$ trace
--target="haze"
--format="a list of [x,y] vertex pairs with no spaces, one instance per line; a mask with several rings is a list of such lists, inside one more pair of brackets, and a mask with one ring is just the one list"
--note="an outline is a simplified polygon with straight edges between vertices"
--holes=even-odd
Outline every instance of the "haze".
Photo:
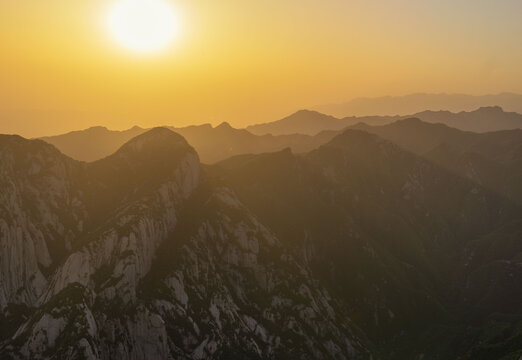
[[0,132],[39,136],[99,125],[120,129],[138,125],[146,127],[164,124],[176,126],[209,122],[215,124],[226,121],[237,127],[275,120],[300,109],[322,104],[338,103],[360,96],[400,95],[416,92],[483,94],[505,92],[522,92],[522,49],[520,45],[522,3],[516,0],[442,1],[381,0],[325,1],[298,0],[260,2],[232,0],[222,2],[177,0],[172,2],[179,11],[183,22],[183,34],[168,51],[149,57],[132,55],[113,45],[101,21],[110,1],[20,0],[1,0],[0,8]]

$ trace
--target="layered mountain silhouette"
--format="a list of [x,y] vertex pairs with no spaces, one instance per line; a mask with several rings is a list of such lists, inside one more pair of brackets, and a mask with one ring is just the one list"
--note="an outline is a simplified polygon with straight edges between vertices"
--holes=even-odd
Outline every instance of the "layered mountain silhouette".
[[[478,135],[413,119],[375,127],[359,124],[353,129],[323,132],[315,136],[299,136],[302,154],[287,148],[263,154],[254,139],[282,140],[277,136],[262,137],[225,125],[184,128],[186,136],[166,128],[130,129],[141,134],[99,132],[98,139],[118,137],[118,141],[103,140],[111,146],[129,136],[112,154],[98,154],[102,159],[88,163],[71,159],[44,141],[0,135],[0,324],[0,358],[185,359],[516,359],[522,355],[522,277],[521,206],[515,189],[497,192],[485,165],[479,179],[461,171],[461,163],[479,157],[475,165],[491,162],[515,169],[520,158],[520,130]],[[211,165],[201,165],[197,150],[218,152],[230,134],[247,139],[241,146],[230,144],[219,157],[252,148],[251,154],[238,155]],[[78,143],[90,137],[78,132]],[[203,137],[214,143],[205,149]],[[198,146],[187,139],[202,139]]]
[[385,117],[371,116],[358,118],[354,117],[340,119],[314,111],[306,110],[301,110],[283,119],[273,122],[249,126],[246,129],[254,134],[261,135],[269,134],[276,135],[304,134],[309,135],[314,135],[325,130],[339,130],[351,125],[363,122],[372,125],[381,125],[399,119],[399,117]]
[[487,132],[522,128],[522,115],[518,113],[506,112],[496,105],[491,107],[483,107],[473,111],[454,113],[447,111],[423,111],[412,115],[400,116],[372,116],[336,118],[313,111],[300,111],[284,119],[268,123],[250,126],[246,129],[257,135],[270,134],[277,135],[292,134],[303,134],[314,135],[323,130],[339,130],[361,122],[370,125],[383,125],[403,119],[412,118],[417,118],[430,123],[441,123],[460,130],[478,132]]
[[[214,127],[209,124],[178,128],[168,127],[183,136],[195,147],[204,163],[214,163],[235,155],[278,151],[288,147],[297,153],[307,152],[330,140],[336,134],[325,130],[338,131],[362,123],[374,126],[389,124],[409,117],[355,117],[338,119],[315,112],[314,111],[300,111],[289,117],[276,122],[252,126],[245,129],[235,129],[227,123]],[[127,141],[134,137],[147,131],[147,129],[136,127],[123,131],[115,131],[102,127],[95,127],[41,139],[55,146],[61,151],[74,159],[88,162],[98,160],[111,154]],[[425,122],[445,124],[453,128],[479,132],[486,132],[492,130],[516,129],[522,127],[522,115],[504,112],[497,107],[479,109],[472,112],[455,114],[447,112],[423,112],[413,116]]]
[[365,124],[358,124],[351,128],[358,129],[378,135],[395,143],[406,149],[442,166],[450,171],[518,202],[522,205],[522,129],[484,133],[463,132],[442,124],[431,124],[412,118],[381,126],[369,126]]
[[[306,152],[319,145],[322,140],[318,138],[318,143],[311,136],[297,134],[285,136],[277,136],[269,135],[257,136],[244,129],[235,129],[226,122],[214,127],[208,124],[178,128],[168,127],[186,138],[197,150],[204,163],[212,163],[223,160],[231,156],[246,153],[258,153],[282,150],[289,146],[298,152]],[[88,162],[98,160],[111,154],[127,141],[134,137],[149,130],[137,126],[125,131],[115,131],[102,127],[94,127],[85,130],[72,132],[56,136],[42,138],[42,140],[54,145],[61,151],[74,159]]]
[[505,112],[500,106],[492,106],[488,107],[483,107],[471,112],[465,112],[453,113],[446,111],[426,111],[418,113],[413,116],[430,123],[441,123],[461,130],[477,132],[486,132],[516,129],[522,129],[522,115],[514,112]]
[[522,113],[522,95],[511,93],[504,93],[478,96],[462,94],[434,94],[419,93],[403,96],[388,96],[373,98],[359,98],[343,103],[318,106],[313,109],[334,116],[342,118],[348,116],[388,115],[392,115],[396,114],[401,115],[413,114],[427,110],[436,111],[444,110],[455,112],[471,111],[481,107],[486,107],[499,106],[503,108],[507,111]]

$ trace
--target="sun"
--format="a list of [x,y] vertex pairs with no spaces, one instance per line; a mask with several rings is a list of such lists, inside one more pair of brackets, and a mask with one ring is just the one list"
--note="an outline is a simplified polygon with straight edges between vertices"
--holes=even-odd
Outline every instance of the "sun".
[[107,25],[110,33],[116,42],[122,46],[137,53],[150,53],[160,51],[170,46],[179,34],[179,21],[173,8],[169,3],[163,0],[120,0],[110,6],[107,17]]

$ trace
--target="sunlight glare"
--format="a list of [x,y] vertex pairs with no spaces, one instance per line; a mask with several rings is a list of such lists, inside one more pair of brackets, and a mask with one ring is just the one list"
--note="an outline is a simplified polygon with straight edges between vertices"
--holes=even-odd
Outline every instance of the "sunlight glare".
[[114,39],[121,45],[130,50],[141,53],[147,53],[154,52],[167,48],[175,39],[179,33],[179,21],[176,16],[174,10],[170,4],[162,0],[120,0],[110,7],[107,20],[109,30]]

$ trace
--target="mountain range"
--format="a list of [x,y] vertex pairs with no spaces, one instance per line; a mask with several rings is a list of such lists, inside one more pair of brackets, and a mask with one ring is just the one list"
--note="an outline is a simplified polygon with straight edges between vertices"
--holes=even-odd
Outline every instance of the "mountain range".
[[423,111],[412,115],[398,116],[370,116],[337,118],[314,111],[302,110],[278,121],[249,126],[247,130],[258,135],[271,134],[275,135],[300,134],[314,135],[323,130],[339,130],[361,122],[370,125],[384,125],[402,119],[417,118],[430,123],[441,123],[460,130],[478,132],[487,132],[503,130],[522,129],[522,115],[514,112],[505,112],[501,107],[493,106],[491,107],[484,107],[468,112],[453,113],[448,111]]
[[36,140],[30,141],[14,136],[0,138],[2,162],[2,251],[0,255],[2,274],[0,304],[2,318],[2,344],[0,354],[1,358],[88,358],[148,359],[189,358],[296,358],[367,357],[370,351],[345,312],[309,274],[310,270],[290,253],[288,248],[240,202],[229,188],[213,184],[201,169],[197,154],[181,136],[167,129],[157,128],[133,138],[112,155],[102,160],[88,164],[71,160],[46,143]]
[[[383,125],[370,126],[366,123],[359,123],[343,128],[361,130],[375,134],[396,144],[403,148],[439,165],[455,174],[469,179],[476,183],[522,204],[522,130],[518,129],[481,133],[458,130],[441,123],[433,123],[422,121],[417,118],[407,118]],[[344,130],[324,130],[313,136],[300,134],[286,135],[255,135],[244,129],[235,129],[226,123],[214,127],[208,125],[194,126],[178,129],[171,129],[183,135],[195,148],[204,163],[215,163],[239,154],[255,154],[278,151],[288,148],[299,154],[308,152],[326,143]],[[135,127],[126,131],[112,131],[105,128],[94,128],[43,139],[54,145],[64,153],[78,160],[91,161],[108,156],[132,137],[147,131],[146,129]]]
[[[521,296],[519,264],[521,222],[516,209],[512,220],[501,220],[495,225],[489,222],[512,211],[497,208],[493,199],[506,199],[471,182],[375,136],[349,129],[321,147],[303,156],[295,156],[287,150],[276,154],[239,156],[217,164],[223,171],[223,176],[249,207],[282,238],[289,239],[292,247],[308,260],[319,278],[344,305],[358,313],[351,316],[370,340],[381,350],[380,356],[385,359],[425,358],[444,359],[499,359],[508,354],[514,359],[521,355],[520,310]],[[500,225],[500,229],[489,235],[488,227],[495,228]],[[494,331],[497,326],[507,331],[503,333]]]
[[[274,136],[269,134],[261,136],[255,135],[244,129],[235,129],[226,122],[214,127],[208,124],[180,128],[168,127],[170,129],[184,136],[197,150],[203,162],[208,163],[214,163],[237,154],[266,152],[282,150],[286,147],[290,146],[299,152],[306,152],[318,145],[311,136],[296,134],[285,136]],[[94,127],[84,130],[76,131],[56,136],[42,138],[42,140],[54,145],[62,152],[75,159],[88,162],[98,160],[111,154],[127,141],[138,135],[145,133],[150,129],[135,127],[122,131],[110,130],[104,127]]]
[[[368,118],[356,124],[314,112],[303,111],[270,126],[301,126],[314,134],[259,135],[225,124],[149,130],[136,127],[122,132],[99,127],[43,139],[80,161],[73,160],[44,142],[5,135],[1,142],[4,168],[2,278],[9,279],[2,287],[3,355],[11,357],[45,358],[51,352],[70,359],[82,355],[88,358],[156,356],[162,358],[251,357],[344,358],[399,358],[417,356],[475,358],[491,353],[517,354],[521,326],[517,306],[522,299],[516,280],[520,278],[519,269],[522,192],[522,130],[475,133],[436,123],[438,113],[422,112],[428,122],[415,118]],[[497,107],[467,113],[444,115],[447,123],[477,122],[487,114],[507,114]],[[300,289],[306,283],[305,299],[277,292],[283,288]],[[286,299],[268,317],[264,316],[274,298]],[[174,324],[189,313],[194,330]],[[291,326],[286,330],[273,328],[274,315]],[[204,287],[198,270],[201,262],[208,270]],[[329,343],[318,343],[317,329],[324,330]],[[139,334],[158,333],[158,342]],[[309,309],[304,313],[285,318],[298,309]],[[292,339],[294,327],[298,326],[299,339]],[[507,328],[500,336],[493,330],[498,327]],[[208,286],[220,290],[218,300]],[[487,286],[495,283],[495,297]],[[198,152],[208,164],[200,165]],[[281,286],[268,286],[268,278]],[[223,332],[225,322],[232,332]]]
[[[99,128],[60,137],[65,145],[89,144],[88,139],[104,144],[95,162],[75,161],[45,141],[0,135],[0,324],[0,358],[13,359],[144,359],[490,359],[517,360],[522,354],[522,241],[521,129],[477,134],[409,118],[381,126],[358,124],[348,129],[324,131],[314,136],[259,136],[225,125],[186,128],[178,133],[166,128],[113,132]],[[199,147],[218,162],[208,165],[199,163]],[[300,153],[288,147],[288,139],[299,139]],[[264,153],[266,144],[287,147]],[[198,148],[187,139],[202,139]]]
[[[482,133],[465,132],[440,124],[431,124],[412,118],[397,121],[391,124],[380,126],[370,126],[361,123],[352,127],[374,134],[391,141],[405,149],[415,153],[432,162],[440,165],[453,173],[466,178],[522,204],[522,129]],[[327,137],[329,132],[324,132],[322,136]],[[337,132],[330,132],[331,137]]]
[[[302,110],[285,119],[244,129],[235,129],[226,122],[214,127],[209,124],[180,128],[168,127],[183,136],[195,147],[204,163],[214,163],[238,154],[257,153],[277,151],[289,147],[296,153],[308,152],[331,139],[334,134],[324,130],[340,130],[362,123],[375,126],[387,124],[410,117],[371,117],[338,119],[312,111]],[[75,159],[88,162],[98,160],[111,154],[127,141],[148,130],[136,126],[124,131],[115,131],[102,127],[96,127],[41,139],[57,147],[62,152]],[[444,112],[424,112],[413,116],[426,122],[446,124],[451,127],[481,129],[491,128],[504,130],[522,127],[522,115],[504,112],[498,107],[481,109],[468,113],[455,114]]]
[[522,95],[511,93],[505,93],[486,95],[448,94],[439,94],[418,93],[402,96],[388,96],[372,98],[357,98],[347,102],[335,104],[322,105],[313,107],[314,110],[341,118],[349,116],[388,115],[404,115],[418,113],[426,110],[437,111],[445,110],[455,112],[471,111],[478,108],[483,107],[500,106],[508,111],[522,113]]

